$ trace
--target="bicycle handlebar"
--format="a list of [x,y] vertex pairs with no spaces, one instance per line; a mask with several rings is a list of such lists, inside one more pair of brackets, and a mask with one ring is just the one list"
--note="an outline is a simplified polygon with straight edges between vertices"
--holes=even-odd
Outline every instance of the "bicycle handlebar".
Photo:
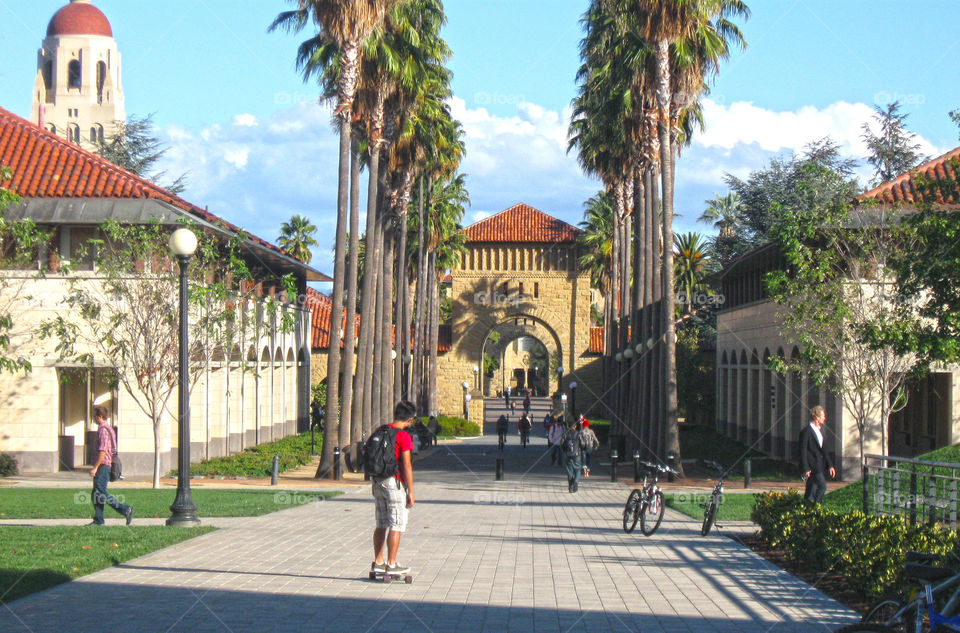
[[663,474],[673,473],[674,475],[679,476],[680,474],[678,471],[667,466],[664,466],[650,462],[641,461],[640,464],[645,467],[649,470],[653,470]]
[[705,460],[704,463],[707,467],[721,472],[725,469],[719,463],[711,460]]

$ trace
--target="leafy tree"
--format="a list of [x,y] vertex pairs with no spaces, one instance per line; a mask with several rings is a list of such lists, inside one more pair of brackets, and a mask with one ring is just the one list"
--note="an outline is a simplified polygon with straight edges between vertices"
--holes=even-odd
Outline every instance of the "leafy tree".
[[279,245],[296,259],[304,263],[309,264],[312,258],[311,248],[319,244],[315,237],[317,228],[308,218],[298,215],[293,215],[289,222],[282,223],[278,240]]
[[[40,338],[56,340],[59,357],[89,366],[95,361],[112,369],[116,380],[151,421],[154,433],[154,488],[159,486],[161,425],[179,377],[179,272],[167,245],[170,229],[158,223],[137,226],[109,221],[99,227],[104,239],[92,240],[84,249],[92,250],[98,276],[68,275],[67,309],[39,325]],[[227,358],[241,337],[256,341],[269,319],[246,319],[245,307],[253,290],[252,273],[239,253],[244,236],[238,233],[225,243],[197,230],[199,246],[190,264],[190,367],[191,389],[214,358]],[[267,315],[278,313],[279,303],[271,298],[264,305]],[[280,328],[290,328],[289,314],[278,319]],[[278,280],[292,293],[292,279]]]
[[913,252],[912,243],[901,228],[895,210],[863,204],[851,207],[847,191],[847,175],[820,163],[809,163],[803,167],[802,188],[785,204],[777,205],[771,236],[784,255],[787,268],[768,274],[767,282],[771,298],[782,308],[779,312],[780,333],[799,348],[799,357],[788,362],[781,358],[770,359],[771,366],[781,373],[790,370],[807,373],[815,381],[840,397],[845,410],[857,424],[861,461],[866,440],[876,440],[886,451],[886,431],[890,415],[905,404],[904,377],[913,360],[897,351],[892,344],[880,342],[873,332],[895,315],[899,303],[891,267],[899,251]]
[[884,108],[878,106],[873,118],[880,128],[879,134],[875,134],[868,123],[864,123],[862,127],[863,132],[862,137],[867,146],[869,153],[867,160],[874,168],[874,184],[879,185],[907,172],[926,158],[919,152],[920,144],[914,142],[915,136],[906,129],[904,122],[908,115],[899,113],[900,104],[895,100]]
[[[156,183],[165,176],[166,172],[152,172],[155,165],[165,154],[167,149],[156,136],[152,119],[153,113],[143,118],[130,117],[128,121],[115,121],[113,134],[108,138],[96,141],[95,153],[116,165],[150,181]],[[183,192],[186,187],[186,174],[183,174],[167,185],[160,185],[175,195]]]

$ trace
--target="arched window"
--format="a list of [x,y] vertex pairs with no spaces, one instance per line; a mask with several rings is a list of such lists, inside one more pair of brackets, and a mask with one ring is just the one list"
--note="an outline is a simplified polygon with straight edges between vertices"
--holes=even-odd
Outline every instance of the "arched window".
[[78,144],[80,143],[80,133],[79,126],[75,124],[69,124],[68,129],[68,141]]
[[81,63],[77,60],[70,60],[68,67],[68,88],[73,89],[81,89]]
[[98,105],[103,103],[104,90],[107,68],[105,62],[101,61],[97,65],[97,75],[96,80],[98,100]]
[[102,125],[96,124],[90,128],[90,143],[103,143],[104,139],[104,131]]
[[53,60],[45,60],[43,67],[43,77],[46,90],[49,91],[53,89]]
[[55,125],[53,124],[47,124],[46,129],[50,132],[54,134],[57,134],[57,129]]

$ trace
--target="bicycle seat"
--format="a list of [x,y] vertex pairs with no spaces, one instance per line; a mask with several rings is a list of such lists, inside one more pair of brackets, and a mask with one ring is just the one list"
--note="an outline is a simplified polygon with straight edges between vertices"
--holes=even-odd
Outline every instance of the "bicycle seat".
[[924,553],[913,551],[909,551],[905,553],[905,558],[906,562],[915,563],[921,563],[930,564],[939,562],[943,559],[943,555],[932,553]]
[[956,571],[950,568],[940,567],[915,563],[907,563],[904,568],[904,574],[909,578],[917,580],[932,582],[945,579],[956,575]]

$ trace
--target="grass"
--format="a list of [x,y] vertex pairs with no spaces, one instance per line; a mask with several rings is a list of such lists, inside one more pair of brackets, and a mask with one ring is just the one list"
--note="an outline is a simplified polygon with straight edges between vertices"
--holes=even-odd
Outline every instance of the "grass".
[[[200,517],[256,516],[331,497],[340,494],[332,491],[312,492],[276,490],[228,490],[193,488],[192,495]],[[30,488],[0,489],[0,519],[11,519],[91,518],[93,513],[90,490]],[[173,503],[176,493],[175,489],[163,489],[125,488],[117,487],[108,491],[123,502],[135,508],[134,526],[137,518],[156,517],[166,517],[170,515],[169,506]],[[105,508],[106,516],[121,516],[109,508]]]
[[717,433],[713,428],[705,425],[679,424],[681,455],[684,460],[696,459],[701,463],[705,460],[715,461],[727,468],[733,467],[733,472],[727,479],[737,480],[743,478],[743,461],[750,457],[752,478],[779,481],[799,480],[799,467],[793,464],[769,458],[761,452],[733,439]]
[[[718,520],[721,522],[725,520],[732,521],[749,521],[754,502],[755,494],[727,494],[723,496],[723,502],[718,511]],[[704,513],[704,507],[711,497],[709,492],[680,493],[670,493],[665,495],[666,505],[698,520],[702,520]]]
[[0,529],[0,550],[3,554],[3,562],[0,571],[0,601],[9,602],[35,592],[43,590],[107,567],[113,566],[157,550],[212,531],[214,527],[170,528],[158,526],[144,527],[40,527],[6,526]]
[[[309,432],[288,436],[275,441],[254,446],[234,455],[210,459],[191,465],[191,475],[210,476],[232,476],[271,477],[273,457],[279,455],[279,471],[282,472],[311,462],[313,458],[311,454],[311,433]],[[320,453],[322,449],[323,433],[316,433],[316,453]],[[176,477],[176,469],[169,474]]]
[[[862,498],[863,488],[861,481],[856,481],[828,493],[824,496],[824,505],[832,509],[843,511],[862,510],[863,506]],[[916,459],[939,462],[955,463],[960,464],[960,444],[955,444],[937,449],[917,456]],[[939,474],[956,474],[951,469],[943,468],[934,468],[933,471]],[[922,472],[929,472],[927,468]]]

